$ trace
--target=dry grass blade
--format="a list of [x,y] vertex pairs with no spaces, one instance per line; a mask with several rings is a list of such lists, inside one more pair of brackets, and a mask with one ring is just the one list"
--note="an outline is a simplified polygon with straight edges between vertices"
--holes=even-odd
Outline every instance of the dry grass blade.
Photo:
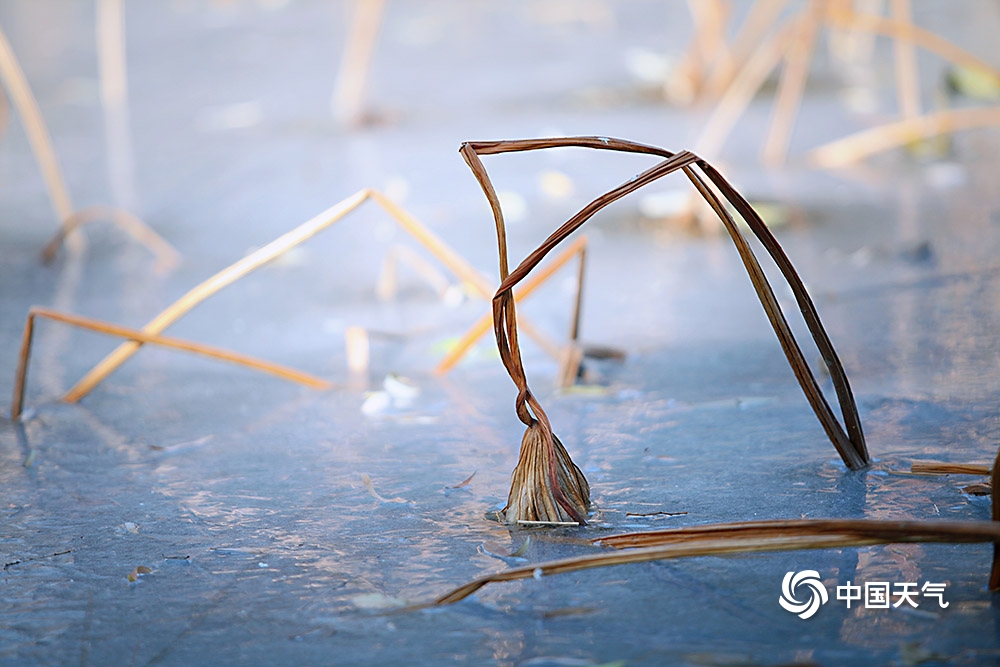
[[96,332],[192,353],[228,362],[270,374],[317,389],[329,389],[333,387],[331,383],[312,375],[274,363],[215,347],[170,337],[150,334],[137,330],[76,315],[62,313],[39,307],[31,307],[26,321],[20,353],[11,410],[11,419],[17,419],[22,413],[33,336],[35,319],[39,317],[49,319]]
[[939,475],[957,474],[978,475],[990,475],[992,471],[992,467],[988,464],[961,463],[957,464],[929,461],[914,462],[911,466],[911,472],[916,474]]
[[[688,537],[654,546],[607,551],[570,558],[526,565],[476,579],[456,588],[435,600],[431,605],[444,605],[460,601],[489,584],[619,565],[685,557],[730,555],[737,554],[812,549],[839,548],[905,542],[981,543],[1000,541],[1000,523],[993,521],[946,522],[932,521],[906,521],[900,522],[864,520],[833,522],[843,524],[839,533],[826,520],[796,522],[804,524],[793,531],[789,530],[785,521],[744,524],[726,524],[677,530],[688,531]],[[775,524],[775,530],[769,530],[769,524]],[[810,530],[810,522],[816,525]]]
[[[787,256],[756,211],[710,164],[688,151],[675,153],[651,146],[605,137],[569,137],[560,138],[464,143],[460,152],[476,177],[492,208],[497,234],[501,284],[494,298],[494,329],[501,358],[519,392],[514,406],[519,419],[528,427],[523,440],[520,459],[515,470],[504,518],[513,525],[520,520],[561,522],[569,518],[584,524],[584,512],[589,503],[586,481],[554,435],[545,412],[529,389],[518,345],[518,330],[513,289],[553,250],[605,206],[675,171],[683,171],[722,221],[734,243],[795,376],[821,424],[847,466],[854,470],[870,463],[860,419],[847,376],[808,293]],[[529,151],[558,147],[576,147],[644,154],[660,157],[663,161],[595,199],[567,221],[511,271],[509,265],[505,225],[500,203],[480,156],[511,152]],[[758,261],[722,199],[738,213],[769,254],[790,287],[812,337],[830,372],[844,420],[843,427],[827,402],[799,346]]]

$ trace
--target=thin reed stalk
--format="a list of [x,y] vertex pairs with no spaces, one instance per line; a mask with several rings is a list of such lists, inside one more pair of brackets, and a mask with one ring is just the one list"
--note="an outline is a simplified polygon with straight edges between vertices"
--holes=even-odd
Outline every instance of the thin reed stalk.
[[23,409],[26,384],[36,318],[43,318],[108,335],[192,353],[227,362],[266,373],[319,390],[332,389],[333,384],[316,376],[278,364],[216,347],[175,338],[156,335],[82,316],[63,313],[36,306],[30,309],[25,325],[15,381],[11,411],[11,420],[19,419]]

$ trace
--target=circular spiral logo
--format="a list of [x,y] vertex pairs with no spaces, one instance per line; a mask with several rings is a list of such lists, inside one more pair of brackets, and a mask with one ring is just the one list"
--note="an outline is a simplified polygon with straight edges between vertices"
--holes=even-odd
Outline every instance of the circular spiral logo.
[[[779,600],[780,605],[786,610],[797,615],[804,620],[813,616],[818,610],[820,606],[828,601],[828,592],[821,580],[818,572],[814,570],[805,570],[797,573],[787,572],[782,583],[782,594]],[[809,597],[807,601],[801,602],[795,597],[795,591],[801,585],[809,589]]]

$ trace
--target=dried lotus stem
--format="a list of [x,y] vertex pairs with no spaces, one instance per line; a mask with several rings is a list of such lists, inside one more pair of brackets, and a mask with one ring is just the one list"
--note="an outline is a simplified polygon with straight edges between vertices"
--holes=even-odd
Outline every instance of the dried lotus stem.
[[334,386],[329,382],[318,377],[278,364],[211,346],[175,338],[150,334],[137,330],[81,316],[62,313],[37,306],[31,308],[26,321],[15,382],[11,412],[11,420],[17,420],[22,413],[35,321],[38,317],[44,318],[104,334],[188,352],[231,363],[267,373],[320,390],[330,389]]
[[[732,239],[799,384],[832,443],[849,469],[867,467],[869,459],[856,404],[845,372],[808,293],[787,256],[756,211],[710,164],[686,150],[677,154],[659,148],[606,137],[571,137],[563,138],[464,143],[460,151],[476,177],[492,208],[497,232],[501,284],[494,298],[494,328],[501,358],[519,392],[515,404],[517,416],[527,427],[504,516],[510,525],[522,520],[561,521],[567,515],[582,524],[589,501],[585,480],[553,433],[544,410],[529,389],[519,349],[513,290],[554,249],[601,209],[634,191],[673,172],[683,170],[722,221]],[[511,272],[509,268],[505,226],[500,201],[479,156],[557,147],[578,147],[646,154],[661,157],[663,161],[594,200],[561,226]],[[740,215],[771,257],[790,286],[811,335],[829,369],[843,416],[844,426],[830,408],[790,328],[759,262],[719,195]],[[517,514],[522,511],[543,512],[535,518]]]
[[[617,549],[557,560],[530,564],[478,578],[454,589],[426,606],[445,605],[460,601],[491,583],[533,578],[603,567],[685,557],[816,549],[854,547],[894,543],[1000,543],[1000,523],[993,521],[784,520],[783,520],[700,526],[658,532],[661,536],[660,541],[649,540],[642,543],[652,545]],[[995,563],[991,579],[991,590],[995,578],[1000,588],[1000,571]],[[612,538],[600,538],[598,542],[606,546]]]

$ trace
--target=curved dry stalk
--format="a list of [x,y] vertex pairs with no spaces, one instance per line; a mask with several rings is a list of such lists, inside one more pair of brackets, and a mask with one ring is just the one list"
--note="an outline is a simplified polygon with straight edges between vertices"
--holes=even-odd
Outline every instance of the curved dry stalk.
[[[712,556],[810,549],[842,548],[894,543],[977,543],[1000,542],[1000,521],[894,521],[868,520],[778,520],[780,521],[723,524],[677,529],[674,536],[657,545],[608,551],[518,567],[475,579],[446,593],[427,606],[444,605],[460,601],[491,583],[533,578],[611,566],[685,557]],[[609,538],[600,538],[599,543],[607,545]]]
[[47,263],[53,260],[61,247],[66,237],[74,230],[85,224],[101,220],[109,220],[136,240],[150,249],[158,258],[153,270],[163,274],[175,267],[180,261],[180,253],[170,244],[139,218],[122,209],[101,205],[95,205],[75,212],[65,219],[64,223],[42,251],[42,260]]
[[[561,521],[566,514],[583,525],[585,506],[578,501],[589,499],[575,475],[560,474],[575,467],[553,434],[547,416],[528,386],[519,349],[513,289],[556,247],[601,209],[639,188],[682,169],[722,221],[734,243],[797,380],[832,443],[849,469],[867,467],[869,458],[854,398],[845,372],[808,293],[787,256],[756,211],[710,164],[687,151],[676,153],[637,143],[604,137],[571,137],[542,139],[464,143],[459,150],[476,177],[493,211],[497,234],[501,284],[494,298],[494,329],[501,358],[518,391],[515,407],[518,418],[528,427],[505,512],[506,521],[512,524],[532,518],[516,514],[522,507],[547,510],[538,520]],[[560,227],[510,272],[505,227],[500,201],[479,156],[502,153],[537,150],[557,147],[578,147],[645,154],[661,157],[663,161],[594,200]],[[790,286],[808,329],[830,371],[842,413],[844,427],[829,406],[791,330],[768,281],[753,252],[719,195],[737,212],[764,247]],[[524,503],[524,493],[538,495],[539,502]]]
[[17,419],[22,413],[33,338],[35,319],[39,317],[49,319],[96,332],[192,353],[232,363],[266,373],[319,390],[331,389],[335,385],[323,379],[282,365],[216,347],[170,337],[160,336],[82,316],[69,314],[35,306],[30,309],[25,325],[15,381],[11,411],[11,420]]

